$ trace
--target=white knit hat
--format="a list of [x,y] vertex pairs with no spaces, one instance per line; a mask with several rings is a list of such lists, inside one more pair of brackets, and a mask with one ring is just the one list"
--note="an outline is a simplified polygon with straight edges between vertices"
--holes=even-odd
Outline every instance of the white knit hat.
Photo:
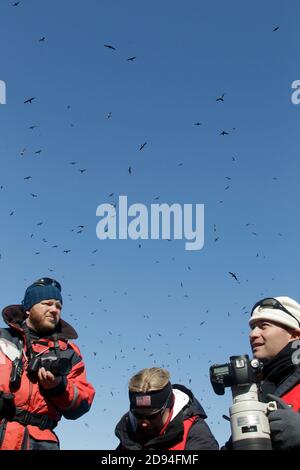
[[[249,323],[251,328],[255,322],[259,320],[267,320],[275,322],[286,326],[294,329],[296,328],[300,328],[300,306],[298,302],[289,297],[281,297],[267,298],[263,299],[255,305]],[[284,309],[286,309],[289,313],[285,312]],[[278,301],[278,305],[276,305],[276,301]],[[283,306],[283,309],[279,308]]]

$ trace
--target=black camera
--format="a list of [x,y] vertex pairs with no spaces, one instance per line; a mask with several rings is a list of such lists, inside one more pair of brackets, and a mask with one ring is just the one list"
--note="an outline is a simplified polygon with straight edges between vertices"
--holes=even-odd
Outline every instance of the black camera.
[[257,359],[252,359],[250,362],[248,355],[241,355],[239,356],[231,356],[229,363],[218,365],[214,365],[210,367],[210,377],[211,383],[216,394],[223,395],[225,391],[225,387],[240,386],[253,383],[258,382],[259,378],[259,373],[262,369],[262,363]]
[[39,356],[34,356],[30,361],[28,365],[27,372],[30,378],[36,379],[37,377],[38,370],[42,367],[51,372],[55,376],[65,376],[71,371],[72,365],[70,360],[66,358],[58,358],[55,356],[47,356],[43,357]]

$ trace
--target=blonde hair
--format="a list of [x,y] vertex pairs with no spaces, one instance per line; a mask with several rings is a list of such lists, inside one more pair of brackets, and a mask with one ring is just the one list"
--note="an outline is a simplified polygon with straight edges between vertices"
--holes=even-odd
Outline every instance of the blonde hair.
[[130,379],[129,384],[129,390],[132,392],[140,392],[145,393],[147,392],[161,390],[166,386],[170,379],[170,373],[166,369],[155,367],[143,369],[136,374]]

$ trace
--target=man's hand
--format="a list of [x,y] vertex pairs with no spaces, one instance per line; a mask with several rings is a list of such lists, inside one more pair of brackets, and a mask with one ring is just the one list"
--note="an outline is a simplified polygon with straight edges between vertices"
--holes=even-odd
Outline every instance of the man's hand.
[[293,449],[300,449],[300,414],[290,409],[279,409],[281,410],[272,411],[268,416],[270,426],[272,443],[274,449],[284,450]]
[[38,381],[42,388],[47,389],[47,390],[52,389],[58,386],[62,379],[62,377],[61,376],[57,377],[53,375],[50,371],[48,371],[43,367],[41,367],[38,371]]

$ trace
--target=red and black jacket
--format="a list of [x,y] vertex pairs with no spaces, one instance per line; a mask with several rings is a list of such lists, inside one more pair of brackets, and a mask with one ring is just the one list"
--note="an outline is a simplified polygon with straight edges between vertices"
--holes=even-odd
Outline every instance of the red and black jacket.
[[276,356],[268,361],[266,361],[263,367],[263,380],[259,388],[262,401],[267,402],[269,401],[268,394],[271,393],[283,399],[287,404],[292,405],[292,407],[295,412],[299,412],[300,408],[300,364],[296,364],[299,362],[299,355],[297,347],[293,342],[289,342]]
[[121,443],[116,450],[120,451],[125,450],[218,450],[218,444],[205,421],[206,415],[202,407],[191,391],[182,385],[174,384],[173,389],[177,389],[188,395],[189,399],[187,404],[172,420],[168,422],[163,432],[142,445],[139,443],[138,436],[132,426],[129,413],[125,414],[116,426],[115,433]]
[[[95,394],[94,388],[87,382],[85,368],[80,351],[76,345],[68,340],[78,338],[75,330],[62,319],[55,334],[50,337],[39,337],[25,327],[22,316],[23,312],[21,306],[10,306],[3,310],[3,317],[9,328],[0,329],[0,391],[7,395],[12,394],[14,407],[7,418],[0,415],[0,450],[8,450],[27,449],[29,445],[29,437],[41,441],[59,441],[53,430],[62,416],[68,419],[77,419],[89,410]],[[29,358],[28,356],[29,342],[34,354],[52,354],[55,349],[59,349],[60,358],[66,358],[70,361],[71,369],[56,388],[47,390],[40,387],[38,382],[32,379],[27,372]],[[22,361],[23,371],[19,387],[15,390],[11,390],[10,381],[13,363],[7,349],[19,348],[23,344]]]
[[276,390],[274,394],[282,398],[283,401],[292,407],[295,412],[300,412],[300,366],[298,366],[293,374],[288,377]]

